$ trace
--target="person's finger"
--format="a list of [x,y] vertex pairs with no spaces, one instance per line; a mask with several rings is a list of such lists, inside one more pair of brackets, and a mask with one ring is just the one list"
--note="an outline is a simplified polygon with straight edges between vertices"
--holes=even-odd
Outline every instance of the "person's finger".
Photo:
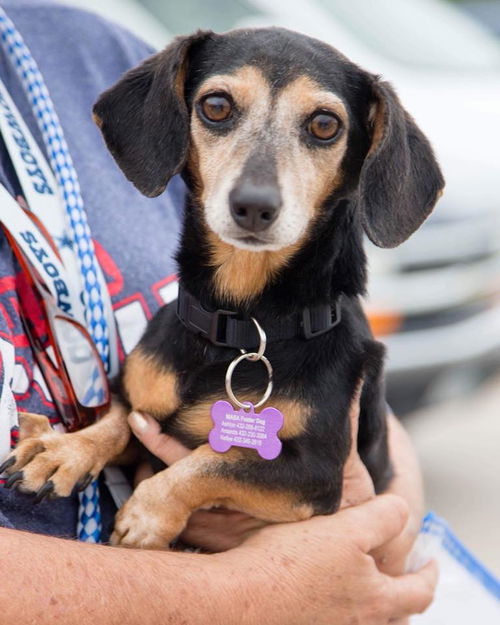
[[433,599],[439,575],[438,567],[435,561],[431,561],[416,573],[411,573],[396,577],[388,577],[387,581],[389,585],[390,600],[393,607],[392,619],[400,619],[414,614],[421,613],[427,609],[431,603]]
[[341,509],[357,505],[366,501],[374,497],[375,493],[373,482],[366,467],[357,454],[350,459],[344,468],[342,492],[340,507]]
[[398,576],[405,572],[406,568],[406,560],[417,537],[419,531],[414,531],[412,524],[410,521],[400,534],[394,539],[388,543],[373,550],[370,554],[375,561],[379,570],[384,573],[391,576]]
[[383,494],[355,507],[345,509],[338,512],[335,518],[337,527],[340,520],[347,525],[346,531],[350,533],[357,545],[364,553],[368,553],[398,536],[406,525],[409,514],[408,506],[402,498],[389,494]]
[[213,552],[225,551],[241,544],[250,533],[264,526],[265,522],[249,516],[244,513],[222,509],[215,509],[211,510],[198,510],[192,514],[186,528],[181,535],[181,540],[186,544]]
[[160,424],[152,417],[145,413],[131,412],[128,417],[128,422],[134,434],[145,447],[152,453],[169,466],[188,455],[190,451],[172,437],[166,434],[161,433]]

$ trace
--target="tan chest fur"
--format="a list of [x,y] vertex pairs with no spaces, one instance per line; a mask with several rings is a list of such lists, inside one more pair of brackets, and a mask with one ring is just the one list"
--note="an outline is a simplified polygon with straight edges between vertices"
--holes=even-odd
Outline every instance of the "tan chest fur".
[[[213,424],[210,415],[212,405],[215,401],[226,398],[218,396],[206,397],[195,404],[183,406],[179,396],[177,377],[176,373],[167,369],[137,347],[127,358],[123,380],[129,402],[134,410],[146,412],[160,419],[164,419],[176,412],[176,423],[180,429],[201,442],[206,441]],[[295,438],[305,431],[313,409],[307,404],[299,400],[275,396],[271,396],[269,402],[259,410],[271,406],[281,411],[284,416],[284,425],[278,434],[281,439]],[[259,394],[251,394],[244,399],[256,404],[259,399]]]

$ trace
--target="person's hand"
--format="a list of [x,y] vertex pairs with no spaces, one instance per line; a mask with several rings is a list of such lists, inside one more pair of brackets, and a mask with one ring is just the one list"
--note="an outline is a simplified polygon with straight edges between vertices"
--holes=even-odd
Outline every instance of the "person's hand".
[[341,510],[335,515],[314,517],[306,521],[265,527],[234,550],[213,556],[242,579],[238,602],[248,608],[247,622],[259,622],[253,617],[252,608],[257,615],[265,613],[267,625],[351,625],[357,623],[365,625],[382,625],[398,622],[412,614],[424,611],[432,600],[437,580],[437,569],[435,563],[430,563],[416,573],[392,577],[380,572],[375,561],[369,554],[396,539],[408,522],[408,506],[401,498],[391,495],[380,495],[363,504]]
[[[419,465],[411,442],[404,429],[392,414],[388,414],[388,434],[390,455],[395,475],[387,491],[403,497],[408,504],[410,513],[407,524],[401,532],[390,541],[374,550],[371,554],[381,572],[395,576],[405,573],[407,559],[418,534],[423,513],[423,489]],[[351,449],[344,468],[344,473],[341,509],[359,504],[375,497],[374,486],[367,470],[358,453],[357,440],[359,427],[360,399],[362,384],[360,384],[351,405],[349,416],[351,423]],[[398,625],[407,625],[407,619],[397,620]]]
[[[264,526],[265,522],[242,513],[221,508],[215,508],[208,510],[199,510],[192,513],[186,528],[180,537],[183,543],[212,552],[219,552],[231,549],[239,545],[254,531]],[[161,433],[160,426],[156,420],[147,414],[131,413],[129,417],[129,424],[134,434],[147,449],[169,466],[189,454],[190,450],[168,435]],[[136,475],[136,484],[152,475],[152,470],[148,462],[139,466]]]
[[[405,528],[391,541],[374,550],[371,554],[382,572],[392,575],[401,575],[406,569],[406,561],[418,534],[423,513],[423,490],[418,463],[412,444],[404,429],[392,414],[388,414],[388,434],[390,455],[395,475],[389,486],[388,491],[404,498],[409,505],[410,514]],[[375,497],[374,486],[367,470],[359,455],[357,447],[357,439],[359,427],[360,399],[362,384],[360,384],[353,400],[350,411],[351,431],[351,450],[345,465],[341,508],[357,505]]]

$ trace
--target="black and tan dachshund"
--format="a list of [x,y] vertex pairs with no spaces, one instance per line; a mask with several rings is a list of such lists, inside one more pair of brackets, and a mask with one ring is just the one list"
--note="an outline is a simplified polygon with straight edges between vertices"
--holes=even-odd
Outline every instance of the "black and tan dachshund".
[[[360,68],[325,43],[282,29],[236,30],[222,35],[202,31],[180,38],[127,74],[100,97],[94,108],[95,119],[118,166],[142,193],[152,197],[162,193],[173,174],[181,173],[188,187],[183,234],[178,255],[180,283],[179,305],[163,307],[149,324],[142,340],[126,359],[119,384],[124,407],[83,430],[62,436],[50,433],[47,424],[33,417],[24,419],[24,434],[8,472],[22,472],[19,487],[34,493],[50,480],[54,495],[67,495],[85,473],[95,474],[126,447],[130,434],[125,415],[131,409],[150,413],[160,421],[163,429],[194,450],[191,455],[141,483],[117,516],[114,543],[164,549],[181,532],[193,509],[222,505],[273,522],[291,521],[336,511],[341,498],[342,470],[350,448],[349,406],[363,378],[358,449],[379,493],[392,478],[388,450],[383,375],[383,347],[373,340],[360,300],[366,285],[366,261],[363,245],[364,232],[378,247],[396,247],[412,234],[430,213],[444,184],[430,145],[401,104],[390,85]],[[214,451],[207,441],[212,428],[211,405],[226,398],[225,378],[228,365],[242,350],[255,351],[260,343],[253,316],[267,336],[266,356],[274,369],[274,389],[268,404],[284,414],[279,457],[264,461],[255,450],[235,446],[225,453]],[[269,380],[263,363],[244,360],[234,374],[233,391],[241,400],[257,403]]]

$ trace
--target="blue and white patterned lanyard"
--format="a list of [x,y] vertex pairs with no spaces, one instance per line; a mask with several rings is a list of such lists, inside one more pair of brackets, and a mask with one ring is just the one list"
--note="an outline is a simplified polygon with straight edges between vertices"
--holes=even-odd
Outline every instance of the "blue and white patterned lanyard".
[[[84,208],[78,179],[58,117],[43,78],[33,57],[13,23],[0,6],[0,32],[1,44],[16,70],[32,108],[41,131],[52,169],[62,194],[63,201],[72,240],[84,286],[83,293],[87,326],[108,372],[111,359],[108,322],[109,316],[106,309],[102,281],[98,279],[101,274],[98,264]],[[88,542],[100,542],[101,524],[98,483],[94,481],[80,495],[80,506],[77,533],[79,539]]]

